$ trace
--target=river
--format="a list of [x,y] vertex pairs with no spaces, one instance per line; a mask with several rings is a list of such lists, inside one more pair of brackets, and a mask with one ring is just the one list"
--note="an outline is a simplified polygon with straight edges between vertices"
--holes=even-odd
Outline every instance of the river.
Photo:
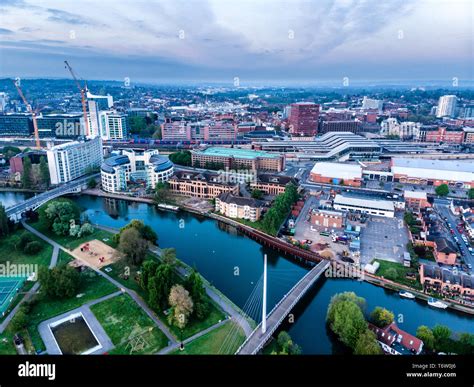
[[[160,211],[147,204],[127,202],[84,195],[73,198],[91,222],[114,227],[121,227],[133,219],[141,219],[158,233],[160,247],[176,247],[178,258],[194,267],[214,285],[239,306],[243,308],[261,276],[263,269],[263,253],[268,255],[268,311],[306,273],[308,267],[281,255],[240,234],[233,228],[214,220],[183,212],[176,213]],[[438,323],[449,326],[453,331],[474,333],[474,318],[459,312],[429,308],[424,302],[402,299],[395,293],[365,282],[353,280],[321,278],[313,288],[301,301],[293,312],[295,318],[293,323],[286,322],[283,327],[302,348],[304,354],[321,354],[342,353],[344,349],[326,328],[325,317],[330,298],[336,293],[346,291],[353,291],[366,299],[369,313],[375,306],[382,306],[394,312],[399,326],[409,332],[414,334],[418,325],[427,325],[431,327]],[[261,320],[261,308],[256,301],[244,308],[256,319]],[[22,194],[10,193],[0,193],[0,201],[8,200],[11,204],[16,196],[19,201],[23,200]]]

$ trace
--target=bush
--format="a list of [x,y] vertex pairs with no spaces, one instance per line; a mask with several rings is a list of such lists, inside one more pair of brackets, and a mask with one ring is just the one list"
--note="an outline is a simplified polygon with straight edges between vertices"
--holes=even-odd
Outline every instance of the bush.
[[25,246],[24,251],[27,254],[31,255],[39,253],[42,249],[43,247],[41,243],[37,241],[31,241]]
[[29,243],[34,241],[34,238],[32,234],[25,232],[20,236],[20,238],[18,244],[18,248],[24,251],[25,248]]

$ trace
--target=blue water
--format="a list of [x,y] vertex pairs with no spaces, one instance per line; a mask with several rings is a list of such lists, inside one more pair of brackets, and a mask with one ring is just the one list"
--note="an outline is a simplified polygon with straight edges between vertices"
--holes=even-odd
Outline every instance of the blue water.
[[[254,295],[261,295],[261,277],[263,266],[263,253],[268,255],[268,311],[306,273],[308,267],[281,255],[240,234],[233,228],[210,219],[182,212],[176,213],[162,212],[147,204],[127,202],[88,196],[81,196],[74,199],[81,207],[92,222],[114,227],[121,227],[133,219],[141,219],[158,233],[160,247],[176,247],[178,258],[194,267],[221,291],[240,307],[244,307],[256,285],[260,285]],[[449,326],[453,331],[474,333],[474,317],[457,312],[430,308],[425,303],[400,298],[397,293],[380,288],[365,282],[322,278],[301,301],[292,313],[294,317],[294,322],[286,322],[283,327],[302,348],[305,354],[327,354],[344,352],[343,348],[326,328],[325,319],[327,308],[331,297],[338,292],[353,291],[366,299],[368,313],[376,306],[382,306],[393,311],[400,327],[414,334],[418,325],[428,325],[443,324]],[[256,301],[246,306],[246,310],[258,321],[261,317],[261,303]]]

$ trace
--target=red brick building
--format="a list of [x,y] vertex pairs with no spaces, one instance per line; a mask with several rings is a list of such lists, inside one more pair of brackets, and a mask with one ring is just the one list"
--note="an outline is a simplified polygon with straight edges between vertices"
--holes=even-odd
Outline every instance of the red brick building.
[[311,211],[310,220],[311,224],[316,226],[320,228],[333,229],[340,229],[344,227],[345,223],[344,213],[338,211],[314,209]]
[[291,133],[297,135],[316,135],[318,130],[319,112],[320,105],[312,103],[306,102],[299,103],[291,104],[291,109],[289,118],[290,130]]
[[431,206],[427,199],[427,193],[425,192],[411,191],[404,191],[404,196],[406,207],[411,209],[417,212],[420,212],[420,210]]
[[452,128],[444,126],[440,126],[435,130],[427,130],[423,133],[424,141],[429,142],[442,143],[440,142],[446,143],[461,144],[464,139],[464,130],[457,128]]

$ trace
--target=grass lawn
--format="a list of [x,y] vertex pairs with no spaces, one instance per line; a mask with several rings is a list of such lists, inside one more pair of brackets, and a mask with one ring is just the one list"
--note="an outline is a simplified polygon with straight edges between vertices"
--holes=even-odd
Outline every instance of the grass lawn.
[[74,257],[62,250],[60,250],[59,253],[57,265],[64,264],[66,264],[74,260]]
[[417,280],[413,280],[405,276],[408,273],[417,273],[415,269],[406,267],[398,263],[381,260],[376,260],[379,262],[380,266],[376,273],[377,276],[382,276],[395,282],[418,289],[422,289],[420,282]]
[[124,294],[113,298],[92,306],[91,309],[116,347],[109,353],[114,354],[130,354],[131,348],[129,344],[129,338],[138,337],[144,338],[145,345],[142,349],[132,353],[135,354],[153,354],[168,345],[168,339],[165,335],[133,300],[126,294]]
[[[205,320],[199,320],[195,317],[191,318],[189,322],[182,332],[183,339],[189,338],[197,333],[214,325],[220,321],[225,319],[225,316],[217,304],[215,304],[212,300],[208,298],[209,306],[209,313]],[[168,326],[170,330],[177,338],[181,338],[181,330],[177,327],[168,323],[168,319],[163,313],[159,313],[158,317]]]
[[190,355],[195,355],[230,354],[234,354],[237,349],[245,341],[245,335],[242,329],[234,321],[228,321],[223,325],[194,340],[186,345],[183,351],[177,350],[170,354],[177,355],[185,354]]
[[[91,240],[97,239],[115,247],[112,240],[112,234],[110,232],[95,228],[93,233],[80,238],[74,237],[67,235],[56,235],[53,231],[46,227],[46,225],[40,221],[39,221],[29,223],[30,225],[48,237],[61,245],[69,250],[73,250],[82,244]],[[108,239],[108,241],[104,241],[104,239]]]
[[90,301],[106,295],[118,290],[113,284],[90,269],[86,268],[81,274],[82,282],[78,294],[84,294],[80,297],[75,297],[63,299],[51,299],[39,294],[35,297],[29,316],[28,329],[33,343],[37,349],[44,349],[44,345],[38,332],[37,327],[40,322],[74,309]]

